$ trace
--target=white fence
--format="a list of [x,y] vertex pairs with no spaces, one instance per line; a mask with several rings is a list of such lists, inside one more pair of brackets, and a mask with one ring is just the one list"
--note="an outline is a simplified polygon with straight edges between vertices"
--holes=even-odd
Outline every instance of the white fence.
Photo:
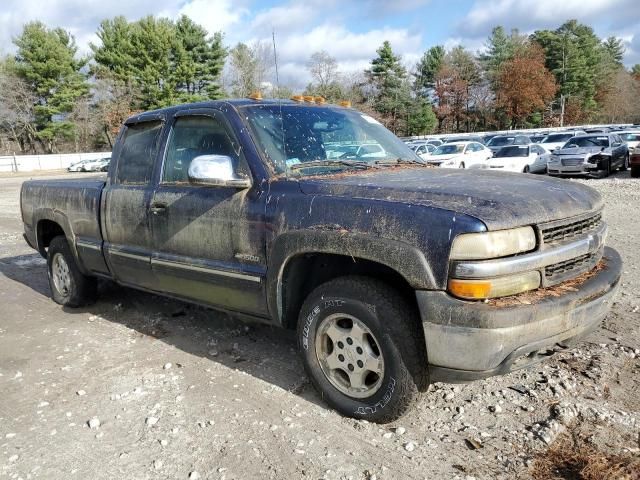
[[92,153],[57,154],[39,155],[26,155],[0,156],[0,172],[24,172],[38,170],[44,170],[65,169],[73,163],[83,160],[93,160],[108,157],[112,154],[109,152],[96,152]]

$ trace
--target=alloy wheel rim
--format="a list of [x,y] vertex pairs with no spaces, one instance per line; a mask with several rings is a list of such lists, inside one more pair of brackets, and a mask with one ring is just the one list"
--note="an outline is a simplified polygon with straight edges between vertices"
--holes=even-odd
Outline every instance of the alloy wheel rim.
[[54,285],[56,289],[61,295],[66,296],[68,295],[71,287],[71,282],[69,266],[61,253],[56,253],[53,258],[52,263],[52,276]]
[[318,327],[315,344],[316,354],[321,370],[329,382],[342,393],[352,398],[366,398],[372,396],[379,390],[383,380],[385,366],[380,344],[371,331],[364,323],[355,317],[345,314],[334,314],[325,318]]

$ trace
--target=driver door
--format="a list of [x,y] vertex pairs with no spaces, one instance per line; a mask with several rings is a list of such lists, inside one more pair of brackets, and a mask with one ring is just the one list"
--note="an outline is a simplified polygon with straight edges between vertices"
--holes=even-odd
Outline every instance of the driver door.
[[[161,291],[214,306],[251,313],[264,312],[264,298],[262,294],[263,268],[245,259],[265,258],[261,253],[263,239],[255,234],[249,214],[253,198],[251,189],[223,185],[207,186],[191,184],[187,173],[193,159],[204,156],[219,155],[230,157],[235,170],[240,177],[250,175],[240,148],[222,113],[213,109],[182,111],[176,115],[168,138],[161,176],[151,202],[151,220],[154,249],[150,264]],[[238,239],[243,239],[243,246],[239,245]]]

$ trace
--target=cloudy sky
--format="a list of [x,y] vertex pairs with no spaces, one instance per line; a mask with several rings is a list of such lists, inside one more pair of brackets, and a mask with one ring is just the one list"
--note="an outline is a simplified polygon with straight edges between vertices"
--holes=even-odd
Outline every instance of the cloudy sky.
[[239,41],[248,42],[271,39],[271,30],[275,30],[282,81],[299,86],[306,83],[307,77],[303,67],[310,54],[318,50],[325,50],[338,59],[342,71],[352,71],[364,69],[383,40],[387,39],[408,65],[413,65],[425,49],[439,43],[448,47],[461,44],[474,51],[480,50],[493,26],[502,24],[506,29],[516,28],[526,33],[543,28],[555,28],[567,19],[574,18],[591,25],[601,37],[613,35],[623,39],[626,46],[625,63],[629,66],[640,62],[640,0],[438,0],[313,0],[297,1],[275,0],[47,0],[0,0],[0,54],[12,53],[14,49],[11,39],[19,34],[24,23],[38,19],[51,26],[60,26],[73,33],[82,52],[89,52],[89,42],[96,42],[95,31],[101,19],[122,15],[132,20],[151,14],[175,18],[181,14],[186,14],[211,32],[224,31],[226,43],[231,46]]

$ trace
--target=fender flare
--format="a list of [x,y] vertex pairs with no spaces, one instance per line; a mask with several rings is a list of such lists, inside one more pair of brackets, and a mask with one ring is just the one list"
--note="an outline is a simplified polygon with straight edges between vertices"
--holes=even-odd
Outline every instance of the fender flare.
[[75,236],[71,227],[71,225],[66,215],[60,211],[49,207],[43,207],[35,210],[33,214],[36,239],[36,246],[41,255],[46,258],[44,251],[44,246],[41,245],[41,239],[38,226],[42,220],[47,220],[52,221],[61,227],[70,246],[71,251],[81,272],[87,275],[87,271],[78,255],[78,254],[75,244]]
[[379,263],[392,269],[402,276],[410,286],[416,289],[436,290],[437,286],[430,266],[422,251],[411,245],[400,241],[374,237],[363,234],[333,230],[318,230],[314,229],[283,233],[273,242],[270,249],[266,286],[268,308],[272,316],[281,325],[283,321],[283,296],[282,285],[285,268],[293,258],[303,254],[313,253],[346,255]]

